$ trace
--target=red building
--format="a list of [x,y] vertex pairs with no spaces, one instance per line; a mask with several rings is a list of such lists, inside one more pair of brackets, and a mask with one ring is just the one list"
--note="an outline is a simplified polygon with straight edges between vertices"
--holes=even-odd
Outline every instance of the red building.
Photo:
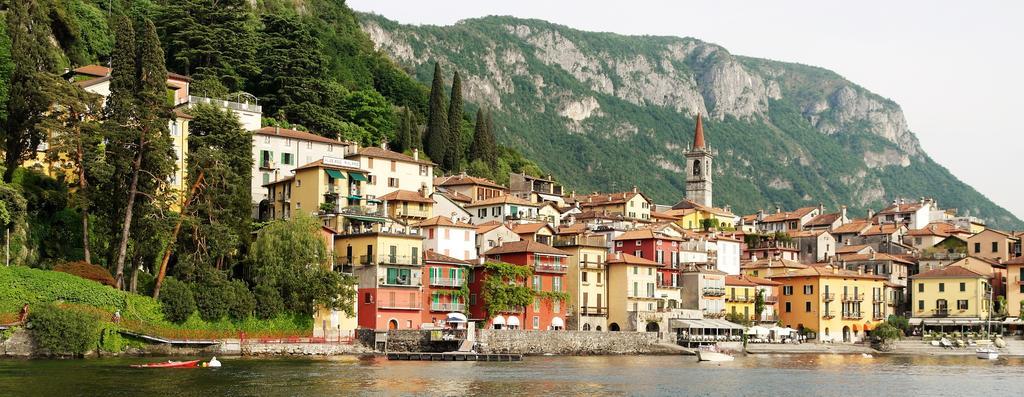
[[[487,303],[483,298],[483,286],[486,279],[495,275],[490,275],[484,265],[475,268],[470,285],[470,317],[479,321],[484,321],[487,328],[505,328],[531,330],[564,330],[566,310],[570,307],[569,302],[563,302],[538,295],[534,299],[534,303],[523,308],[514,308],[497,314],[491,319],[487,314]],[[483,253],[488,261],[530,267],[533,273],[529,280],[509,280],[527,286],[537,292],[567,292],[566,275],[568,268],[566,264],[567,252],[533,241],[528,240],[503,244]]]
[[614,238],[613,251],[629,254],[637,257],[653,261],[661,265],[658,270],[658,286],[665,288],[681,288],[683,283],[679,273],[680,265],[681,238],[670,236],[651,229],[630,230]]
[[441,321],[447,318],[447,314],[453,312],[466,313],[468,308],[467,303],[468,296],[459,297],[459,292],[467,284],[469,273],[471,269],[471,262],[461,260],[431,251],[425,251],[424,256],[424,266],[423,273],[426,279],[423,285],[423,318],[422,323],[427,324],[441,325]]

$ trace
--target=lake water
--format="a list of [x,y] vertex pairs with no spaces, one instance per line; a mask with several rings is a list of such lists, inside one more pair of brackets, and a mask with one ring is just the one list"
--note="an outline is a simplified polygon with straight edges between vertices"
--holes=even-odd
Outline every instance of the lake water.
[[0,360],[0,396],[193,396],[297,395],[302,396],[353,395],[626,395],[833,396],[975,396],[1018,396],[1024,388],[1024,359],[1012,358],[989,362],[970,357],[885,357],[867,358],[851,355],[759,355],[738,358],[735,362],[720,364],[698,363],[690,356],[530,357],[516,363],[436,362],[396,362],[380,358],[274,359],[223,358],[223,368],[169,369],[131,369],[127,365],[159,359],[19,360]]

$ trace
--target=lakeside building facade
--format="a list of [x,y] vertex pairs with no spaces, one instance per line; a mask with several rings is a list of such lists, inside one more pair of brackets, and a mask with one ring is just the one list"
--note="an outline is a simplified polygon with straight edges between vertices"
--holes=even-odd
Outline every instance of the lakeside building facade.
[[842,269],[831,265],[823,266],[809,266],[800,270],[774,275],[770,279],[781,284],[781,295],[779,301],[780,320],[785,326],[815,335],[819,341],[830,341],[855,342],[863,340],[867,333],[885,319],[884,306],[884,289],[885,277]]

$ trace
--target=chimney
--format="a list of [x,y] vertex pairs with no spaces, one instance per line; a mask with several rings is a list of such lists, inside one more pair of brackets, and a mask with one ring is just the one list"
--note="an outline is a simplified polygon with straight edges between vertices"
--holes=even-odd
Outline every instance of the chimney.
[[831,268],[833,274],[838,274],[838,270],[839,270],[838,268],[833,266],[832,269]]
[[423,198],[429,198],[431,191],[430,193],[430,188],[425,184],[427,183],[422,183],[421,185],[420,192]]
[[352,154],[358,154],[359,150],[359,144],[357,141],[353,141],[352,144],[352,150],[353,150]]
[[898,199],[896,199],[894,198],[890,204],[894,206],[898,204]]
[[380,148],[383,149],[387,150],[388,148],[388,143],[386,139],[383,139],[380,144]]
[[875,260],[876,258],[876,254],[877,253],[873,252],[871,254],[871,260]]
[[864,268],[859,266],[858,267],[857,271],[859,275],[865,274],[864,273]]
[[775,213],[777,214],[781,213],[781,207],[777,205],[775,208]]
[[841,205],[843,206],[840,206],[840,214],[841,214],[840,218],[846,218],[847,216],[847,208],[845,205]]
[[413,156],[414,160],[419,160],[419,150],[416,148],[414,148],[413,151]]
[[728,204],[726,204],[723,209],[727,212],[731,213],[731,206]]
[[757,220],[762,222],[765,216],[765,212],[763,209],[759,209],[757,215]]
[[825,209],[822,203],[819,202],[818,208],[819,212],[819,215],[824,214]]
[[867,212],[867,218],[869,218],[869,220],[875,216],[875,212],[874,210],[869,208]]
[[900,198],[900,203],[901,205],[906,203],[906,202],[905,198]]
[[632,193],[638,193],[638,187],[635,185],[633,185],[632,188]]

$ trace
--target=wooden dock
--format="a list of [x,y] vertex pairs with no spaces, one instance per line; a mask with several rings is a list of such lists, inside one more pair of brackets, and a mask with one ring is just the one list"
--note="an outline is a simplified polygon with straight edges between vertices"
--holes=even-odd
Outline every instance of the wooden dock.
[[487,354],[466,352],[428,353],[406,352],[388,352],[387,355],[388,360],[416,361],[476,361],[503,362],[522,361],[522,354]]

